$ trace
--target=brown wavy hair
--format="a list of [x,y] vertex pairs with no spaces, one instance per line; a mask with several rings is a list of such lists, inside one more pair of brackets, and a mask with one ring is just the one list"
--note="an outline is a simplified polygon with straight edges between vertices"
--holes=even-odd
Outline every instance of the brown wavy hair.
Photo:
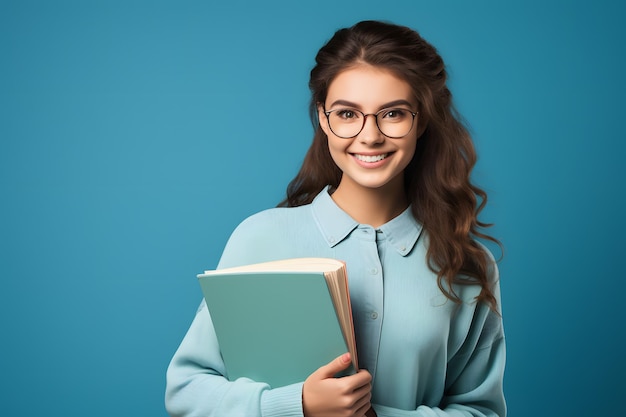
[[318,105],[325,102],[329,85],[340,72],[360,64],[367,64],[389,70],[411,85],[418,103],[419,121],[418,131],[424,131],[418,139],[414,156],[404,172],[406,193],[415,217],[427,232],[429,241],[427,253],[428,265],[437,275],[439,287],[446,296],[457,303],[462,302],[451,284],[479,284],[482,289],[477,298],[496,310],[497,304],[489,277],[491,258],[484,248],[475,241],[478,237],[500,244],[497,240],[480,230],[491,225],[478,221],[478,215],[487,203],[487,193],[470,182],[470,175],[477,158],[471,137],[452,102],[452,96],[446,85],[447,74],[444,63],[437,51],[415,31],[407,27],[379,21],[363,21],[349,28],[340,29],[318,52],[315,66],[311,71],[309,85],[312,94],[309,112],[315,131],[312,144],[305,157],[301,169],[287,187],[287,196],[278,206],[290,207],[308,204],[327,184],[336,189],[343,175],[330,156],[327,137],[318,124]]

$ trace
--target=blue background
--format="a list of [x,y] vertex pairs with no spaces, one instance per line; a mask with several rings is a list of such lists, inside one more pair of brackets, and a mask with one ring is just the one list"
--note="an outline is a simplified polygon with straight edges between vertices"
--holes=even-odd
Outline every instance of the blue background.
[[0,414],[15,416],[165,416],[163,397],[165,368],[190,323],[201,296],[195,274],[215,266],[230,232],[246,216],[276,204],[299,166],[313,132],[308,119],[308,75],[316,50],[338,29],[362,19],[384,19],[414,27],[440,51],[449,66],[450,84],[460,111],[468,120],[480,157],[474,177],[491,195],[482,219],[496,224],[490,231],[505,244],[505,256],[500,264],[508,353],[505,387],[511,416],[618,415],[626,371],[623,310],[624,172],[620,165],[626,152],[623,124],[626,66],[624,56],[626,8],[616,1],[480,1],[306,2],[153,2],[0,1],[0,7],[0,291],[1,355]]

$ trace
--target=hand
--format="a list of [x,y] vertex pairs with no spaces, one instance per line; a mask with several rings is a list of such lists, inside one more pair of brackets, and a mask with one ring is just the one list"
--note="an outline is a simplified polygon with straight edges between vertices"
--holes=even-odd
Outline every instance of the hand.
[[371,388],[371,376],[367,370],[361,370],[353,375],[335,378],[336,374],[349,367],[351,362],[350,354],[346,353],[318,369],[307,378],[303,386],[303,409],[305,417],[364,417],[370,408]]

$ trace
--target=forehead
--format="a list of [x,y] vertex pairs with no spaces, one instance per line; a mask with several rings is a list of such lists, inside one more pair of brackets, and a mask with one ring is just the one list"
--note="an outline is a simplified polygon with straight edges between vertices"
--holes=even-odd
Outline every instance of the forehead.
[[329,86],[327,95],[326,104],[330,105],[337,100],[342,100],[349,101],[364,107],[376,107],[389,102],[402,99],[413,102],[412,88],[406,81],[398,77],[393,73],[386,69],[369,65],[359,65],[347,69],[339,73],[334,79]]

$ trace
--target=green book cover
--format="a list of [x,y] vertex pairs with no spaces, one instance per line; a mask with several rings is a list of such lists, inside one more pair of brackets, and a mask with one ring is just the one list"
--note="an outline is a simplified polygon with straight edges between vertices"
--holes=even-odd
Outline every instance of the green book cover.
[[[352,331],[344,338],[324,272],[300,271],[274,271],[240,272],[229,270],[206,271],[198,277],[216,333],[229,380],[245,377],[258,382],[266,382],[273,388],[303,381],[316,369],[349,350],[350,339],[354,340]],[[345,374],[353,373],[357,366],[353,365]]]

